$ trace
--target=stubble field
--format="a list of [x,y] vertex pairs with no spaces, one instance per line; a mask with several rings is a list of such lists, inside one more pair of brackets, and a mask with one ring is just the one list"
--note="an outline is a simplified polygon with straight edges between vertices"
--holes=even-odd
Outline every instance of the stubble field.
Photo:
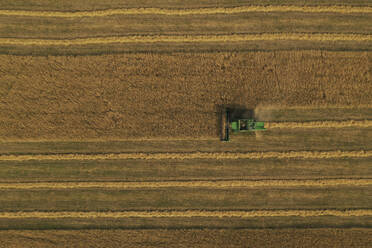
[[[371,35],[372,5],[363,1],[351,0],[335,3],[328,0],[306,1],[187,1],[103,1],[0,1],[0,247],[80,247],[84,244],[94,247],[217,247],[369,247],[372,222],[372,74]],[[220,142],[220,112],[222,106],[235,106],[255,110],[256,117],[265,122],[268,131],[243,135],[232,135],[230,142]]]

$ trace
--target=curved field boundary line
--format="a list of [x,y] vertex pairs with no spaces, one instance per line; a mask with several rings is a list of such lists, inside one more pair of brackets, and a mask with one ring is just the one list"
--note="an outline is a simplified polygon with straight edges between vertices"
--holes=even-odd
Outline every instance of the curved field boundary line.
[[343,185],[348,186],[365,186],[372,185],[372,179],[319,179],[315,180],[257,180],[243,181],[239,180],[221,181],[174,181],[152,182],[51,182],[29,183],[0,183],[0,189],[63,189],[97,188],[127,189],[140,188],[156,188],[177,187],[190,188],[203,187],[220,188],[243,187],[320,187],[339,186]]
[[43,160],[105,160],[128,159],[159,160],[167,159],[168,160],[175,159],[179,160],[190,159],[213,159],[217,160],[228,159],[263,159],[267,158],[286,159],[290,159],[294,158],[301,159],[319,159],[342,158],[361,158],[372,157],[372,150],[366,151],[363,150],[359,151],[301,151],[279,152],[260,152],[238,153],[221,152],[217,153],[203,152],[181,153],[123,153],[101,154],[55,154],[45,155],[41,154],[29,155],[0,155],[0,161],[14,161]]
[[109,37],[78,38],[74,39],[35,39],[13,38],[0,38],[0,45],[25,45],[29,46],[33,45],[46,46],[59,46],[82,45],[107,44],[116,43],[147,43],[168,42],[172,43],[217,42],[235,42],[254,41],[287,40],[310,41],[372,41],[372,34],[336,34],[324,33],[320,34],[302,33],[265,33],[261,34],[240,34],[218,35],[153,35],[141,36],[137,35],[133,36]]
[[365,128],[372,127],[372,122],[371,120],[367,120],[359,121],[351,120],[349,121],[321,121],[299,122],[267,122],[267,127],[270,128],[323,128],[337,128],[356,127]]
[[372,13],[372,7],[334,6],[238,6],[240,7],[222,8],[206,8],[184,9],[147,8],[112,9],[92,11],[73,11],[69,12],[53,11],[38,11],[16,10],[0,10],[0,15],[15,16],[38,17],[48,17],[69,18],[92,17],[100,17],[116,15],[142,15],[146,14],[159,15],[181,16],[186,15],[198,15],[221,14],[233,14],[255,12],[293,12],[316,13],[338,13],[342,14],[361,13]]
[[149,218],[161,217],[165,218],[194,217],[219,217],[217,218],[228,217],[248,218],[257,217],[282,217],[297,216],[304,217],[327,216],[336,216],[343,217],[358,216],[356,217],[365,216],[372,216],[372,209],[356,209],[354,210],[264,210],[242,211],[215,211],[199,210],[171,211],[132,211],[110,212],[69,212],[65,211],[61,212],[42,212],[38,211],[32,212],[0,212],[0,218],[18,219],[19,218],[42,218],[40,219],[49,218],[128,218],[132,217]]

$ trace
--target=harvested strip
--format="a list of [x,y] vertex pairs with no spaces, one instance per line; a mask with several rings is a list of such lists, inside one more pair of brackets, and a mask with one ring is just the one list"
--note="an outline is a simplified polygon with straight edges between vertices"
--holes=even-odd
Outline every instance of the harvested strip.
[[69,39],[34,39],[12,38],[0,38],[0,45],[23,45],[28,46],[32,45],[49,46],[60,46],[81,45],[100,44],[123,43],[150,43],[165,42],[176,43],[199,42],[233,42],[256,41],[264,40],[268,41],[275,40],[287,40],[310,41],[372,41],[372,34],[342,34],[320,33],[316,34],[308,33],[264,33],[262,34],[239,34],[217,35],[150,35],[144,36],[136,35],[132,36],[104,37],[83,38]]
[[349,109],[368,108],[372,108],[372,104],[361,104],[357,105],[305,105],[295,106],[297,105],[292,106],[288,106],[268,105],[262,105],[259,107],[267,109],[284,110],[288,109],[292,110],[303,109],[309,110],[328,109]]
[[121,153],[99,154],[54,154],[46,155],[42,154],[28,155],[0,155],[0,161],[17,161],[40,160],[106,160],[129,159],[159,160],[166,159],[175,159],[179,160],[190,159],[214,159],[218,160],[225,159],[263,159],[267,158],[288,159],[294,158],[307,159],[316,159],[339,158],[361,158],[372,157],[372,151],[366,151],[363,150],[359,151],[300,151],[278,152],[260,152],[238,153],[221,152],[219,153],[199,152],[185,153]]
[[326,216],[337,216],[341,217],[358,216],[372,216],[372,209],[340,210],[325,210],[265,210],[243,211],[209,211],[205,210],[167,211],[132,211],[110,212],[69,212],[65,211],[61,212],[41,212],[37,211],[33,212],[0,212],[0,218],[9,218],[13,219],[22,218],[97,218],[128,218],[132,217],[149,218],[162,217],[166,218],[189,217],[219,217],[217,218],[228,217],[248,218],[257,217],[275,217],[298,216],[303,217]]
[[255,180],[245,181],[241,180],[219,181],[174,181],[152,182],[51,182],[29,183],[0,183],[0,189],[36,189],[40,188],[49,189],[67,189],[90,188],[109,188],[120,189],[143,188],[187,187],[189,188],[204,187],[219,188],[242,187],[324,187],[345,185],[350,186],[365,186],[372,185],[372,179],[319,179],[315,180]]
[[185,9],[175,9],[153,8],[140,8],[118,9],[112,9],[92,11],[63,12],[59,11],[37,11],[15,10],[0,10],[0,15],[15,16],[42,17],[76,18],[83,17],[99,17],[115,15],[140,15],[147,14],[170,15],[195,15],[218,14],[232,14],[254,12],[293,12],[316,13],[339,13],[343,14],[360,13],[372,13],[372,7],[335,6],[238,6],[240,7],[224,8],[207,8]]
[[372,120],[367,120],[359,121],[352,120],[348,121],[321,121],[299,122],[268,122],[267,125],[268,128],[337,128],[354,127],[358,127],[365,128],[372,127]]

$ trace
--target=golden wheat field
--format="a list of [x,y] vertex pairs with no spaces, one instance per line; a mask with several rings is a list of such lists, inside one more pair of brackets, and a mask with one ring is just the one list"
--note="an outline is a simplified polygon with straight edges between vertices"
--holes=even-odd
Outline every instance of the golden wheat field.
[[[372,3],[361,0],[330,1],[264,0],[237,1],[227,0],[106,0],[2,0],[0,4],[0,247],[370,247],[372,222],[372,18]],[[266,130],[246,133],[232,133],[228,142],[221,141],[223,111],[226,107],[252,111],[256,119],[265,123]]]

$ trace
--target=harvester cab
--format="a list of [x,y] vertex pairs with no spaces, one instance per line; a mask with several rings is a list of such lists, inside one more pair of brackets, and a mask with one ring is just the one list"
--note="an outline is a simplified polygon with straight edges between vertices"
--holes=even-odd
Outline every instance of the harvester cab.
[[236,115],[236,112],[240,112],[233,109],[226,109],[225,112],[224,116],[225,116],[222,127],[222,140],[225,141],[229,141],[230,139],[230,133],[249,132],[259,131],[263,131],[267,129],[264,126],[264,122],[255,120],[253,115],[253,111],[249,111],[250,113],[249,118],[246,118],[243,116]]

